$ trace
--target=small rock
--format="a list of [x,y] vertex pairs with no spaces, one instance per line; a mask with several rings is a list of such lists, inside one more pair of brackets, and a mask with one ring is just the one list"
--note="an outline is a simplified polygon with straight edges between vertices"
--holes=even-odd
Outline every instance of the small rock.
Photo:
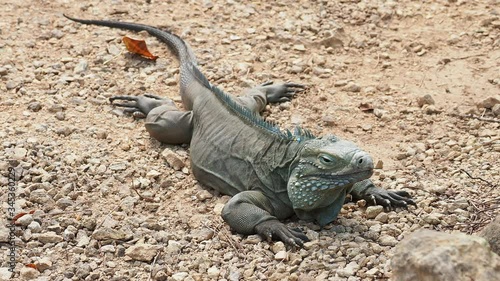
[[275,254],[274,259],[280,261],[287,260],[288,258],[288,253],[285,251],[280,251]]
[[156,255],[158,250],[162,247],[158,245],[142,244],[136,244],[126,249],[125,254],[134,260],[142,261],[147,262],[151,262]]
[[72,206],[75,203],[71,199],[67,197],[62,197],[64,198],[60,198],[57,202],[56,200],[56,204],[60,209],[64,210],[68,207]]
[[306,51],[306,49],[304,45],[302,44],[296,44],[298,45],[294,45],[293,48],[294,50],[301,51]]
[[479,102],[476,104],[478,108],[483,108],[492,109],[495,105],[500,104],[500,96],[495,96],[497,97],[489,97],[480,102]]
[[207,271],[208,278],[209,277],[213,279],[217,279],[218,278],[220,274],[220,270],[215,266],[210,267]]
[[333,116],[327,115],[322,117],[322,121],[328,126],[332,126],[336,125],[336,120]]
[[20,270],[20,276],[22,280],[31,280],[37,278],[40,274],[41,273],[37,270],[33,268],[25,266],[22,266]]
[[165,161],[169,164],[169,166],[173,168],[174,170],[179,171],[186,166],[185,165],[185,164],[177,154],[170,149],[168,148],[166,148],[162,153],[161,155]]
[[26,227],[33,222],[34,219],[32,215],[30,214],[26,214],[18,218],[15,222],[16,225],[20,225],[21,226]]
[[121,171],[126,170],[127,166],[127,163],[121,162],[117,162],[119,163],[112,163],[109,167],[110,170],[115,171]]
[[0,243],[8,243],[9,241],[9,239],[10,229],[6,227],[0,227]]
[[40,102],[34,101],[36,102],[31,102],[28,106],[28,108],[30,111],[37,112],[41,110],[42,108],[42,104]]
[[367,207],[365,214],[368,219],[372,219],[376,217],[381,213],[382,213],[384,209],[383,206],[378,205],[376,206],[371,206]]
[[175,254],[179,253],[182,248],[182,244],[177,241],[173,240],[169,240],[167,244],[166,251],[171,254]]
[[435,103],[435,102],[431,95],[427,94],[421,97],[417,98],[417,103],[419,107],[423,107],[425,105],[434,105]]
[[442,110],[438,109],[436,106],[432,105],[425,105],[423,108],[424,113],[430,115],[434,114],[438,114],[442,112]]
[[13,151],[13,155],[12,155],[15,160],[22,160],[27,154],[27,150],[25,148],[21,148],[15,147]]
[[333,36],[330,36],[318,42],[318,44],[327,47],[336,48],[343,47],[343,41],[337,37]]
[[199,191],[196,195],[197,199],[201,201],[205,201],[205,200],[213,198],[213,195],[208,191],[203,189]]
[[14,273],[10,271],[10,268],[6,267],[1,267],[0,270],[0,281],[9,281],[11,278],[13,274]]
[[188,277],[189,274],[186,272],[179,272],[174,274],[170,277],[175,281],[182,281],[187,277]]
[[114,245],[109,244],[111,245],[105,245],[100,248],[100,251],[104,253],[108,252],[109,253],[114,253],[116,250],[114,246]]
[[93,234],[92,233],[92,238],[102,241],[107,240],[130,240],[133,236],[126,233],[122,230],[113,229],[105,227],[102,227],[96,230],[95,230]]
[[382,160],[378,160],[374,168],[375,169],[383,169],[383,162]]
[[41,232],[42,228],[41,230],[41,225],[37,221],[33,221],[26,227],[31,230],[32,233],[37,233]]
[[63,235],[63,239],[66,241],[70,241],[74,240],[78,231],[76,227],[72,225],[70,225],[64,230]]
[[75,66],[74,71],[75,74],[81,73],[86,71],[88,67],[88,64],[87,60],[83,59],[79,61],[79,63]]
[[495,104],[492,108],[492,110],[491,108],[493,114],[498,117],[500,116],[500,104]]
[[361,87],[357,84],[356,83],[351,81],[352,82],[348,82],[344,89],[347,91],[352,92],[359,92],[361,91]]
[[39,271],[42,272],[52,267],[52,262],[49,258],[45,257],[38,259],[35,263],[36,266]]
[[50,232],[33,234],[33,238],[44,244],[51,243],[58,243],[62,241],[63,241],[63,237],[59,235],[58,236],[55,232],[49,231]]
[[388,222],[388,218],[389,218],[388,214],[384,212],[382,212],[376,216],[375,219],[375,220],[383,223],[387,223]]
[[388,235],[381,235],[379,238],[379,244],[383,246],[394,246],[398,244],[398,243],[397,239],[392,236]]
[[337,87],[341,87],[347,85],[349,81],[347,80],[338,80],[334,82],[334,86]]
[[55,118],[59,120],[60,121],[66,120],[65,119],[65,113],[61,111],[62,112],[58,112],[55,114]]
[[440,224],[442,220],[442,214],[432,213],[430,214],[426,214],[428,215],[423,216],[423,221],[429,224],[436,225]]
[[215,234],[213,230],[206,228],[201,228],[203,229],[193,230],[191,234],[196,241],[204,241],[212,239],[214,235]]
[[283,242],[279,241],[273,244],[275,245],[272,246],[272,250],[275,254],[281,251],[286,251],[286,248]]
[[355,275],[355,274],[359,269],[360,268],[358,264],[357,263],[353,261],[346,265],[346,267],[344,268],[337,269],[337,274],[341,277],[350,277]]

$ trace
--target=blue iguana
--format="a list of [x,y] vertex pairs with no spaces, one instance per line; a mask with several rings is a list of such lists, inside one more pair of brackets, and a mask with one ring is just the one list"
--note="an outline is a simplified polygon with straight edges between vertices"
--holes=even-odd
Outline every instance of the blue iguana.
[[248,235],[258,233],[269,240],[274,239],[281,240],[290,245],[299,246],[309,239],[299,230],[290,228],[280,221],[295,215],[302,220],[317,222],[322,227],[336,219],[348,194],[357,200],[364,199],[390,209],[397,207],[407,208],[408,204],[416,205],[406,191],[388,191],[375,187],[369,179],[373,172],[373,162],[370,156],[353,143],[333,136],[316,137],[310,131],[297,127],[293,134],[288,130],[282,130],[259,115],[268,103],[288,101],[298,92],[303,90],[304,86],[293,83],[274,84],[266,83],[252,89],[244,97],[233,97],[211,84],[200,70],[193,52],[187,43],[175,34],[146,25],[114,21],[76,19],[66,16],[70,20],[82,23],[136,31],[145,31],[167,44],[179,60],[180,70],[180,94],[185,111],[180,111],[171,100],[152,95],[136,96],[117,96],[110,98],[112,103],[130,113],[139,112],[146,116],[145,126],[150,135],[161,142],[169,144],[190,144],[191,168],[196,179],[203,185],[217,190],[232,197],[222,209],[222,218],[238,233]]

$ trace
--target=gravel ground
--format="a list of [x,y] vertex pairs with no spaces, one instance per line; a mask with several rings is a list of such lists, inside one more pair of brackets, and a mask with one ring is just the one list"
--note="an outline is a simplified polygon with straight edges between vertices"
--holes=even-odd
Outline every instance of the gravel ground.
[[[2,189],[8,185],[8,167],[16,167],[16,199],[16,213],[34,211],[16,220],[17,265],[15,274],[22,279],[53,280],[355,280],[390,279],[393,247],[407,234],[419,228],[476,233],[499,211],[500,151],[500,9],[496,0],[460,1],[281,1],[273,5],[261,0],[244,5],[232,0],[176,1],[47,1],[2,0],[0,31],[0,103],[1,139],[0,164]],[[310,88],[291,102],[269,106],[264,115],[286,129],[298,123],[319,135],[331,133],[352,140],[372,154],[378,164],[373,180],[385,189],[403,189],[412,193],[419,208],[386,212],[377,207],[366,207],[363,202],[346,204],[337,221],[321,230],[314,224],[291,220],[288,225],[303,228],[312,240],[302,249],[286,249],[281,242],[268,243],[255,236],[234,235],[218,214],[228,198],[200,186],[189,171],[189,146],[165,146],[147,136],[142,121],[136,121],[110,106],[107,99],[113,95],[155,93],[178,101],[178,65],[165,47],[148,35],[72,23],[61,16],[63,12],[76,17],[131,21],[169,28],[191,44],[208,79],[228,92],[238,94],[246,88],[270,80],[303,83]],[[152,53],[161,57],[155,63],[126,53],[120,39],[125,35],[146,40]],[[1,257],[8,257],[8,228],[0,229]],[[2,226],[7,224],[7,192],[1,189]],[[7,277],[7,258],[1,260],[0,279]]]

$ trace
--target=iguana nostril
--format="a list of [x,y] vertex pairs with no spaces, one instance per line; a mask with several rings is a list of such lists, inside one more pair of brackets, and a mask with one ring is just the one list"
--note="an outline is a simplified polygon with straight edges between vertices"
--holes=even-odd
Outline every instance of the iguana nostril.
[[359,152],[354,155],[351,164],[360,169],[373,169],[373,161],[370,155],[365,152]]

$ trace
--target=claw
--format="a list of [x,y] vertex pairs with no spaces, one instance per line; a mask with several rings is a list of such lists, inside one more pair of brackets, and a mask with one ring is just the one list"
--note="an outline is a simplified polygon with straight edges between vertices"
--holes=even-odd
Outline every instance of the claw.
[[109,99],[112,104],[114,100],[119,100],[132,101],[136,101],[137,103],[138,97],[134,96],[114,96],[109,98]]
[[284,84],[286,85],[284,86],[290,87],[294,87],[302,89],[304,89],[307,87],[305,86],[304,85],[290,82],[288,82]]
[[136,108],[136,105],[134,104],[117,103],[113,103],[114,106],[119,107],[134,108]]
[[272,80],[268,80],[270,81],[267,81],[261,84],[260,86],[265,86],[272,85],[274,82]]

